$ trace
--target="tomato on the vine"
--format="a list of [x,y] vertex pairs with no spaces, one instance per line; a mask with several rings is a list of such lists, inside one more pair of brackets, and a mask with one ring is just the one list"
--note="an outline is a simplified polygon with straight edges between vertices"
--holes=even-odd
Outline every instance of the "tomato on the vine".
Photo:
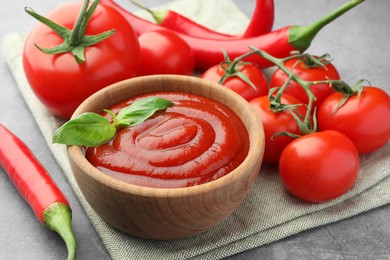
[[295,196],[303,200],[311,202],[321,202],[333,199],[343,194],[353,187],[358,175],[359,167],[359,156],[355,146],[349,138],[343,134],[339,132],[331,130],[320,132],[315,132],[296,139],[285,148],[281,155],[279,165],[279,174],[287,190]]
[[[274,135],[278,133],[287,132],[296,135],[300,135],[300,129],[296,121],[290,112],[284,111],[274,112],[271,108],[269,96],[263,96],[254,99],[249,102],[261,118],[263,125],[265,136],[265,148],[263,160],[266,163],[274,164],[278,163],[280,155],[285,147],[294,140],[292,137],[283,135]],[[288,95],[282,95],[281,100],[281,104],[289,105],[300,104],[300,101]],[[305,116],[307,111],[306,106],[297,106],[297,115]]]
[[318,111],[318,126],[319,130],[325,130],[330,129],[338,131],[348,136],[356,146],[360,154],[366,154],[376,150],[387,144],[390,138],[390,97],[385,91],[376,87],[365,86],[360,94],[356,93],[346,99],[345,103],[338,107],[341,101],[344,97],[344,94],[338,92],[331,95],[323,102]]
[[[237,64],[236,68],[238,73],[241,73],[254,85],[252,86],[247,82],[238,76],[233,76],[226,78],[222,84],[232,90],[239,94],[248,101],[261,96],[267,95],[268,91],[268,83],[266,78],[262,71],[254,64],[250,63],[243,63],[241,64]],[[214,82],[219,82],[225,74],[227,72],[218,65],[214,65],[204,72],[200,77]],[[226,68],[226,64],[222,65]]]
[[[295,74],[300,78],[307,81],[337,80],[339,80],[340,76],[337,70],[333,64],[325,60],[322,59],[323,65],[311,62],[309,57],[307,60],[301,57],[299,58],[293,58],[284,62],[284,66]],[[310,87],[311,90],[316,97],[316,100],[313,105],[317,108],[326,97],[335,92],[334,91],[330,84],[315,84]],[[283,93],[294,97],[298,99],[304,104],[308,104],[309,98],[305,91],[298,83],[293,80],[292,79]],[[272,74],[270,81],[270,88],[281,87],[288,79],[288,75],[279,68]]]
[[[23,66],[28,81],[36,96],[54,115],[69,119],[76,108],[89,96],[95,92],[113,83],[136,76],[138,72],[140,52],[137,37],[131,26],[121,14],[113,8],[101,5],[97,5],[95,10],[89,20],[84,20],[84,24],[87,23],[84,34],[80,28],[76,31],[81,32],[70,40],[70,35],[61,36],[43,23],[39,23],[29,34],[26,40],[23,52]],[[47,18],[59,25],[64,34],[73,29],[81,11],[90,1],[82,3],[67,3],[58,7],[48,14]],[[43,53],[36,45],[42,48],[51,48],[62,44],[62,47],[75,47],[65,52],[50,54]],[[110,31],[114,33],[100,42],[93,43],[91,37],[104,33]],[[30,15],[38,15],[30,9],[26,9]],[[66,39],[70,46],[64,46],[64,38]]]
[[168,74],[191,75],[193,74],[195,66],[195,61],[193,52],[190,46],[178,35],[168,30],[156,30],[143,33],[138,38],[140,45],[141,54],[140,69],[139,76],[159,74]]

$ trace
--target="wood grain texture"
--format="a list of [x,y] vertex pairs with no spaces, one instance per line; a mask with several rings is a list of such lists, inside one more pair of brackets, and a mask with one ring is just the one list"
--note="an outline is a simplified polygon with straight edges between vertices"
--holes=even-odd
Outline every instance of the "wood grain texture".
[[226,105],[236,113],[242,120],[248,131],[250,142],[250,146],[248,156],[238,168],[221,178],[208,183],[197,186],[184,188],[166,189],[149,188],[125,183],[106,175],[91,165],[86,159],[81,148],[77,146],[72,146],[68,148],[69,161],[76,180],[85,198],[96,212],[111,225],[131,235],[144,238],[164,240],[182,238],[202,232],[221,222],[233,212],[245,198],[255,180],[261,166],[264,149],[264,133],[260,119],[248,103],[237,94],[217,84],[194,77],[170,75],[156,75],[136,78],[120,82],[103,89],[86,100],[75,112],[74,117],[84,112],[89,111],[99,113],[105,108],[136,95],[158,91],[177,91],[186,92],[207,97]]

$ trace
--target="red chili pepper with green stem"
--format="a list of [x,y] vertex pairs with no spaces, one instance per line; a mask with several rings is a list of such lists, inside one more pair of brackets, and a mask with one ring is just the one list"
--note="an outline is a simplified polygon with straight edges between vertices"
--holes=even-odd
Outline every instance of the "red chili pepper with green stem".
[[0,123],[0,164],[7,174],[19,192],[33,210],[36,216],[41,223],[50,229],[55,231],[62,237],[66,244],[68,251],[68,260],[75,259],[76,251],[76,243],[71,226],[71,209],[68,201],[61,191],[56,185],[48,173],[42,165],[36,158],[26,144]]
[[[193,37],[178,33],[191,47],[194,52],[196,63],[196,67],[201,70],[207,69],[214,65],[218,64],[224,61],[224,56],[222,49],[228,54],[231,59],[241,56],[249,51],[249,45],[263,50],[278,58],[288,57],[294,51],[298,51],[303,52],[309,47],[312,41],[320,30],[325,26],[352,8],[366,0],[351,0],[312,24],[307,26],[289,26],[255,37],[236,39],[221,40],[215,39],[208,39]],[[160,29],[160,26],[138,17],[117,5],[116,7],[132,25],[135,31],[141,34],[146,31]],[[272,66],[272,63],[256,55],[250,55],[244,61],[249,61],[257,64],[261,68],[266,68]]]
[[[187,17],[180,14],[174,11],[170,10],[153,10],[135,1],[130,0],[130,2],[144,10],[150,13],[157,24],[164,28],[172,30],[175,32],[190,36],[202,38],[217,39],[230,39],[236,36],[218,32],[204,26],[200,24],[195,22]],[[106,4],[114,0],[101,0],[101,3]]]
[[[137,2],[132,0],[130,2],[150,13],[153,17],[156,23],[163,27],[185,35],[202,38],[211,39],[221,39],[244,38],[256,36],[270,32],[273,26],[274,20],[274,0],[257,0],[252,17],[246,29],[242,35],[231,35],[217,32],[206,27],[172,10],[152,10]],[[107,2],[112,2],[112,0],[102,0],[103,5]]]
[[[250,45],[263,50],[278,58],[288,57],[294,51],[304,52],[311,44],[316,35],[322,28],[365,0],[351,0],[323,17],[315,22],[307,26],[289,26],[255,37],[241,39],[221,40],[208,40],[185,36],[182,37],[190,44],[194,52],[197,68],[203,70],[220,63],[224,61],[224,57],[222,49],[227,53],[232,60],[248,52]],[[255,63],[261,68],[266,68],[272,66],[273,64],[257,55],[252,55],[243,60]]]

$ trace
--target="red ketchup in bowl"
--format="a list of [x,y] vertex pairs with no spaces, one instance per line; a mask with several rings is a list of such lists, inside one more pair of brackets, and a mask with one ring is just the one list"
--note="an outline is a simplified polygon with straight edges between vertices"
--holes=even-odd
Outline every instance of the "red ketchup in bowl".
[[127,106],[136,100],[152,96],[156,96],[170,100],[175,104],[162,111],[158,112],[142,123],[135,126],[119,129],[115,137],[109,142],[97,147],[86,148],[86,158],[96,167],[104,173],[116,179],[136,185],[159,188],[172,188],[187,187],[202,184],[219,178],[227,174],[240,165],[247,155],[249,148],[249,138],[246,128],[238,116],[227,107],[211,99],[191,94],[179,92],[157,92],[134,97],[110,108],[115,114],[122,108]]

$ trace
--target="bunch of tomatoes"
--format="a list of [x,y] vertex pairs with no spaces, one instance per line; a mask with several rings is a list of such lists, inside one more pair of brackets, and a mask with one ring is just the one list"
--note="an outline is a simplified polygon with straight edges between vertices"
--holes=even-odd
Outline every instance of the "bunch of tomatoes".
[[[263,162],[278,165],[280,176],[288,191],[305,201],[318,202],[333,199],[348,191],[355,183],[359,170],[359,155],[374,152],[388,143],[390,136],[390,96],[379,88],[372,86],[363,86],[364,80],[351,87],[341,81],[338,71],[326,57],[313,57],[309,55],[296,55],[283,59],[271,58],[278,67],[268,81],[261,70],[254,64],[235,59],[209,68],[199,77],[217,82],[233,90],[248,101],[261,118],[265,134],[265,151]],[[38,98],[53,114],[68,120],[75,110],[88,96],[109,85],[132,77],[156,74],[170,74],[193,75],[195,67],[194,55],[189,45],[176,34],[168,30],[150,31],[138,36],[123,16],[112,8],[101,5],[84,6],[85,15],[80,15],[80,3],[65,5],[53,11],[45,19],[31,10],[25,10],[43,23],[36,26],[31,32],[26,40],[23,56],[24,71],[31,87]]]
[[[256,69],[256,65],[244,62],[241,66],[239,59],[212,68],[205,72],[202,77],[212,79],[218,78],[216,74],[220,75],[220,79],[234,68],[245,76],[234,74],[222,83],[246,98],[261,118],[265,134],[265,150],[263,162],[278,165],[280,176],[287,190],[297,197],[310,202],[321,202],[333,199],[347,192],[354,184],[357,178],[360,164],[359,159],[360,155],[372,153],[387,144],[390,138],[390,97],[386,92],[375,86],[363,85],[367,81],[361,80],[351,87],[340,79],[340,75],[334,65],[327,59],[328,55],[317,57],[306,54],[301,54],[282,59],[278,59],[258,49],[254,54],[259,54],[273,62],[278,67],[271,76],[269,82],[263,79],[259,85],[258,80],[262,72]],[[256,90],[249,84],[248,80],[254,83]]]

